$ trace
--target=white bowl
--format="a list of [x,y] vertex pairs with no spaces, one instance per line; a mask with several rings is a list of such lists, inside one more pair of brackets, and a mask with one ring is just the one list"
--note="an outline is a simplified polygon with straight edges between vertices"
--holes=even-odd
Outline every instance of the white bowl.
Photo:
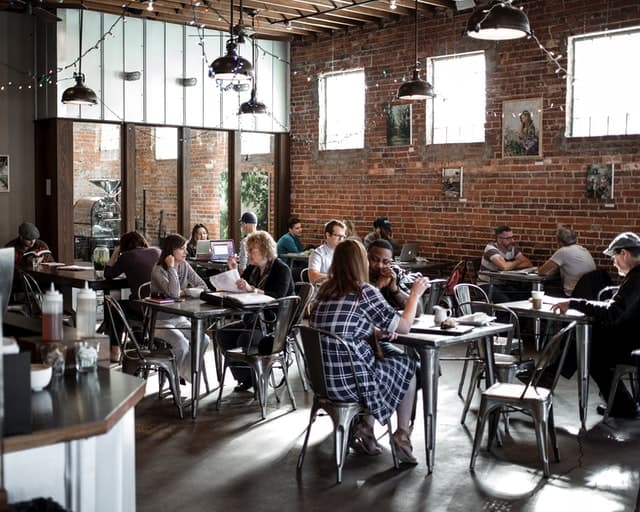
[[52,367],[48,365],[44,364],[31,364],[31,387],[32,391],[40,391],[49,384],[52,374]]
[[186,287],[185,292],[189,297],[194,298],[199,298],[203,290],[202,288],[187,288]]

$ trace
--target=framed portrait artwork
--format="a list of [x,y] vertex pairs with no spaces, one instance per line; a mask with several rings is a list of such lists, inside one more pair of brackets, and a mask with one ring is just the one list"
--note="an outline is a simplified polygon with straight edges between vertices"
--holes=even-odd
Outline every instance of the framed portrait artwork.
[[542,98],[533,98],[529,99],[503,101],[502,129],[503,157],[542,156]]
[[10,188],[9,189],[10,184],[9,180],[10,176],[9,169],[9,155],[0,155],[0,192],[9,192]]
[[387,144],[391,146],[398,145],[411,145],[412,125],[411,119],[412,117],[411,104],[391,105],[390,103],[387,108]]
[[587,166],[586,189],[586,196],[591,199],[606,200],[612,200],[614,195],[614,163],[608,164],[590,164]]
[[454,168],[443,168],[442,172],[443,192],[445,197],[456,198],[462,198],[463,192],[463,167],[456,167]]

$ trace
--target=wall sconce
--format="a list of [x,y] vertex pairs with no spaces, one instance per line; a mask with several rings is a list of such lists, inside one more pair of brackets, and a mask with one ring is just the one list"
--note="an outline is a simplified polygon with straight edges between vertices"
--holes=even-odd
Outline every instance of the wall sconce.
[[140,79],[141,77],[141,72],[139,71],[133,71],[129,72],[124,72],[121,74],[122,78],[126,81],[136,81]]
[[192,87],[197,85],[197,78],[193,77],[188,77],[190,78],[178,78],[177,80],[178,84],[179,84],[184,87]]

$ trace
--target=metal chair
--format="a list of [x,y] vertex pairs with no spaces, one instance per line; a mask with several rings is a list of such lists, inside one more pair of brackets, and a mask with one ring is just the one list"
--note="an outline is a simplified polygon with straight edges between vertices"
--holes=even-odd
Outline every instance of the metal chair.
[[[183,418],[183,412],[179,389],[179,375],[174,355],[169,351],[150,348],[142,348],[126,317],[118,301],[109,295],[105,295],[104,300],[106,318],[113,332],[118,332],[118,323],[123,327],[122,334],[118,336],[123,360],[123,369],[130,368],[134,375],[141,375],[146,379],[150,370],[157,370],[160,377],[166,375],[180,418]],[[161,397],[161,384],[158,396]]]
[[[527,384],[513,383],[496,383],[483,392],[478,417],[470,463],[470,472],[475,471],[475,464],[486,422],[491,417],[487,449],[490,451],[492,442],[497,432],[497,417],[494,413],[505,408],[528,413],[533,419],[538,447],[543,464],[543,472],[546,479],[550,476],[547,445],[551,442],[556,460],[559,461],[559,451],[557,443],[553,413],[553,394],[567,351],[572,333],[577,323],[573,321],[552,337],[545,347],[530,379]],[[553,364],[556,369],[551,386],[547,388],[538,385],[545,373]]]
[[[262,420],[266,417],[266,403],[270,376],[274,368],[280,368],[283,373],[284,382],[294,411],[296,407],[295,399],[289,385],[287,367],[287,336],[291,328],[293,316],[301,299],[296,296],[289,296],[278,299],[278,305],[277,316],[272,334],[273,342],[272,347],[269,353],[262,354],[258,352],[258,347],[252,346],[251,341],[254,336],[248,336],[247,346],[224,350],[224,362],[218,397],[215,408],[219,411],[224,385],[224,379],[227,367],[232,366],[249,366],[252,372],[254,387],[260,406]],[[276,391],[276,401],[280,401]]]
[[[342,482],[342,472],[349,445],[351,427],[354,419],[359,415],[368,415],[368,410],[362,400],[355,402],[342,402],[329,399],[325,377],[323,353],[326,345],[339,345],[342,349],[334,351],[345,353],[349,360],[357,390],[358,396],[362,396],[358,384],[353,363],[351,350],[342,338],[330,332],[306,326],[299,325],[306,363],[307,374],[314,396],[304,442],[298,459],[297,468],[301,469],[303,465],[311,429],[320,409],[324,410],[331,417],[334,428],[334,445],[337,476],[337,484]],[[395,469],[399,467],[393,443],[390,442]],[[391,440],[391,422],[387,421],[387,432]]]
[[309,277],[308,275],[309,269],[310,268],[306,267],[302,269],[300,273],[300,280],[303,282],[310,283]]
[[306,310],[313,299],[315,292],[315,288],[311,283],[305,282],[297,282],[295,285],[295,293],[300,299],[297,310],[293,316],[291,328],[287,336],[287,344],[288,366],[292,364],[294,357],[298,368],[298,372],[303,385],[304,392],[308,392],[308,384],[306,376],[301,338],[299,326],[303,322]]

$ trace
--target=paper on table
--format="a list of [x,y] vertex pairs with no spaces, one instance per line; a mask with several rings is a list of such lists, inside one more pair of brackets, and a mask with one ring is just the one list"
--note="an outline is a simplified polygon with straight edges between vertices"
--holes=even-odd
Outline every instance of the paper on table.
[[69,270],[74,271],[89,270],[93,270],[93,266],[87,266],[77,265],[73,264],[75,265],[71,265],[59,266],[58,269],[61,270]]
[[239,273],[237,269],[232,269],[215,275],[214,275],[209,278],[210,283],[217,291],[238,292],[244,292],[236,284],[240,277]]

